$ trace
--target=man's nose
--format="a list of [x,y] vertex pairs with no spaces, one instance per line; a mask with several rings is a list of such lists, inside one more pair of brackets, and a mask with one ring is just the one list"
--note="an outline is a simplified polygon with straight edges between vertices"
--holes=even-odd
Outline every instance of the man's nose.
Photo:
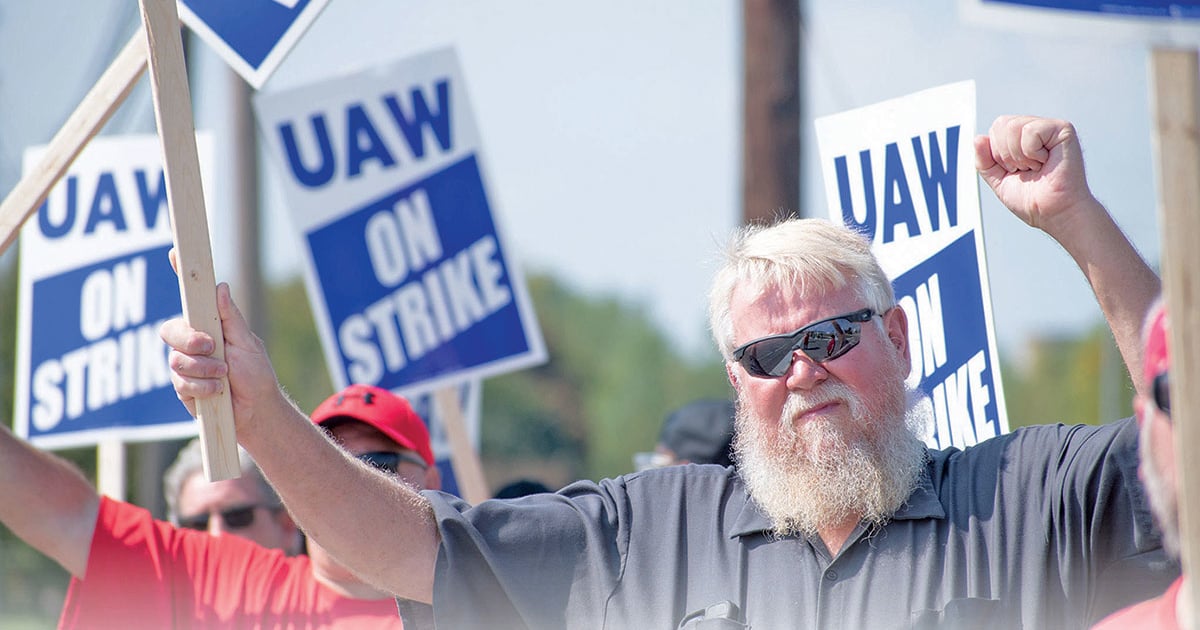
[[788,390],[809,390],[827,379],[829,375],[827,370],[822,364],[815,361],[798,349],[793,351],[792,363],[788,371],[785,375]]
[[209,520],[209,534],[215,536],[220,536],[228,532],[228,528],[219,514],[211,514]]

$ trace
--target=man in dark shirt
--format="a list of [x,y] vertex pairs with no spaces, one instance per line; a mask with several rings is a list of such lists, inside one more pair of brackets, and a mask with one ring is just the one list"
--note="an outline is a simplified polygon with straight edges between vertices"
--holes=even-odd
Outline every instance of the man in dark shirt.
[[[213,340],[176,319],[164,325],[177,392],[186,405],[219,392],[228,375],[239,439],[258,461],[306,531],[363,575],[400,597],[432,602],[439,627],[656,628],[747,624],[755,628],[1084,627],[1110,611],[1161,590],[1178,572],[1165,558],[1136,483],[1136,428],[1130,420],[1103,427],[1041,427],[1013,432],[964,450],[928,451],[919,440],[922,406],[904,385],[909,369],[908,320],[864,238],[821,220],[793,220],[738,232],[709,295],[712,328],[738,399],[736,442],[739,470],[707,466],[668,467],[596,483],[580,482],[554,494],[469,505],[445,494],[409,492],[363,474],[316,433],[280,390],[267,357],[221,285],[217,294],[225,338],[225,362],[211,358]],[[979,174],[1015,215],[1050,234],[1072,255],[1091,284],[1131,372],[1141,363],[1140,321],[1158,290],[1158,280],[1088,189],[1076,130],[1063,120],[1003,116],[975,144]]]

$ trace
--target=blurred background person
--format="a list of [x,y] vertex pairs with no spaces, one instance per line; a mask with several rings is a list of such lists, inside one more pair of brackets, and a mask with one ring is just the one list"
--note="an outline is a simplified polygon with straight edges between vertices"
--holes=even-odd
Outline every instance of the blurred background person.
[[514,498],[541,493],[553,492],[553,490],[538,480],[527,478],[521,478],[508,482],[497,490],[493,498],[498,498],[503,499],[510,498]]
[[[1168,333],[1169,323],[1164,302],[1160,298],[1150,310],[1143,331],[1144,349],[1143,388],[1139,388],[1133,403],[1139,428],[1139,476],[1146,490],[1153,515],[1163,535],[1163,546],[1174,559],[1180,558],[1180,534],[1178,477],[1169,383],[1170,354],[1168,348]],[[1163,595],[1115,612],[1095,626],[1095,630],[1137,629],[1142,630],[1196,628],[1194,611],[1189,609],[1188,598],[1178,597],[1188,575],[1184,574],[1174,581]]]
[[275,491],[266,480],[248,453],[239,447],[238,452],[241,477],[209,483],[203,475],[202,449],[199,438],[195,438],[184,447],[164,474],[163,485],[169,520],[174,525],[219,536],[229,534],[248,539],[268,549],[280,549],[289,555],[299,554],[303,545],[303,537]]
[[732,445],[734,426],[734,404],[731,400],[719,399],[700,399],[687,404],[669,413],[663,423],[654,452],[641,452],[634,455],[635,469],[639,471],[659,467],[691,463],[733,466]]

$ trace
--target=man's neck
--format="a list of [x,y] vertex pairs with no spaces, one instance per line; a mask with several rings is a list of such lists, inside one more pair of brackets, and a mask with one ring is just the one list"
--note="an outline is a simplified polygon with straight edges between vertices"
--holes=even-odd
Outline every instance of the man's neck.
[[844,520],[841,524],[830,527],[821,529],[819,535],[832,557],[836,557],[841,549],[855,529],[859,522],[858,518]]

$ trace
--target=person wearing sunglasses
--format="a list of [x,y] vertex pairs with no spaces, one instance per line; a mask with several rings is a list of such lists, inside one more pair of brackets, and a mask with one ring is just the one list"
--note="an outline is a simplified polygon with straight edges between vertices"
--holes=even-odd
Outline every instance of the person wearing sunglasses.
[[[197,470],[199,448],[189,444],[165,476],[172,523],[156,520],[143,508],[99,495],[70,462],[34,448],[0,425],[0,520],[23,540],[60,563],[72,576],[58,627],[96,629],[157,628],[402,628],[406,618],[423,620],[429,617],[428,607],[398,600],[366,583],[330,555],[318,542],[309,541],[306,555],[287,555],[297,550],[297,529],[249,457],[241,457],[243,477],[209,484]],[[311,416],[331,441],[346,451],[365,474],[393,487],[440,488],[440,482],[426,426],[404,399],[379,388],[352,385],[325,400]]]
[[[1172,419],[1169,381],[1170,357],[1168,342],[1170,324],[1164,301],[1159,299],[1147,314],[1143,335],[1145,351],[1142,378],[1143,385],[1134,398],[1134,407],[1139,428],[1139,472],[1156,521],[1162,532],[1164,546],[1174,558],[1179,559],[1181,548],[1179,494],[1178,490],[1179,474],[1176,460],[1174,426]],[[1118,611],[1095,626],[1095,630],[1173,630],[1195,626],[1195,617],[1186,597],[1179,597],[1188,578],[1186,574],[1181,576],[1160,596]],[[1186,625],[1182,620],[1192,620]]]
[[281,549],[290,556],[300,553],[303,542],[299,530],[283,506],[282,502],[249,455],[242,448],[238,449],[240,477],[210,483],[204,477],[201,445],[198,438],[190,441],[182,448],[163,476],[163,490],[170,522],[180,527],[209,533],[215,536],[232,535],[248,539],[268,549]]
[[[904,385],[910,369],[909,321],[864,237],[826,220],[794,219],[738,231],[710,290],[710,324],[736,396],[735,439],[738,467],[678,466],[655,468],[597,482],[580,481],[552,493],[472,504],[437,492],[402,493],[367,476],[316,434],[281,391],[266,353],[232,302],[227,284],[217,286],[226,359],[213,358],[213,339],[175,318],[160,329],[171,350],[175,392],[193,413],[197,399],[217,395],[228,377],[239,441],[253,454],[304,529],[354,569],[396,596],[431,602],[438,628],[666,628],[681,627],[828,628],[1084,628],[1115,609],[1153,594],[1175,578],[1136,490],[1136,427],[1131,419],[1102,426],[1026,427],[967,449],[932,451],[921,440],[931,405]],[[1094,290],[1128,366],[1140,365],[1139,328],[1159,281],[1086,186],[1079,140],[1065,120],[1002,116],[974,143],[978,173],[1013,214],[1055,238],[1074,258]]]

